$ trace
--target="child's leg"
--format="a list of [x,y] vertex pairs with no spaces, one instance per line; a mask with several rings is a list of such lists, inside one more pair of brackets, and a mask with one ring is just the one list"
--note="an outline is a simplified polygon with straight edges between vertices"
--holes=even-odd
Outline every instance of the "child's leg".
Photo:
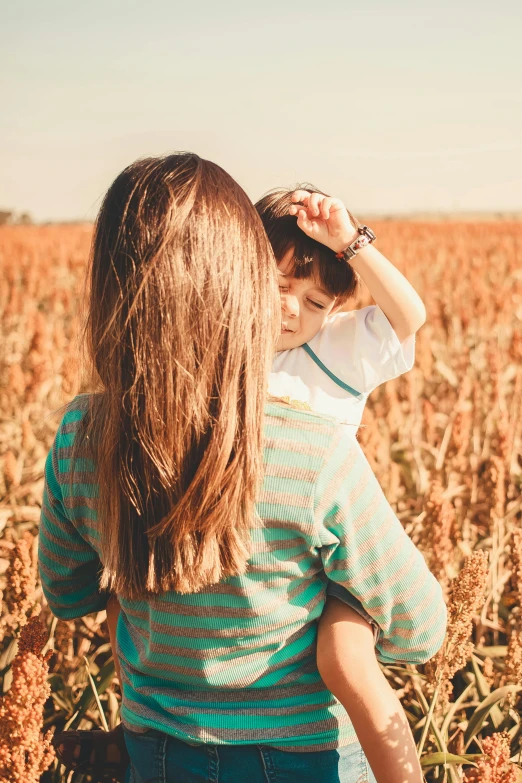
[[420,783],[423,779],[412,734],[406,716],[396,695],[378,665],[374,645],[373,628],[355,610],[333,597],[328,597],[324,611],[319,623],[317,653],[317,665],[323,681],[345,708],[353,724],[359,740],[378,783]]
[[120,688],[122,688],[121,671],[119,661],[116,650],[116,632],[118,619],[120,611],[120,606],[116,595],[112,595],[108,602],[106,609],[107,613],[107,621],[111,646],[116,673],[120,684]]

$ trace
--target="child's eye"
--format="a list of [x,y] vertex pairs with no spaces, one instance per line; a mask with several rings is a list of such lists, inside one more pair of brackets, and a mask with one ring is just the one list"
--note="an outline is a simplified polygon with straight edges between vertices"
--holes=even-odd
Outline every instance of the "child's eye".
[[288,293],[289,289],[288,287],[280,286],[279,287],[279,291],[282,293]]
[[326,309],[324,305],[320,303],[310,299],[308,301],[315,307],[320,310],[322,310]]

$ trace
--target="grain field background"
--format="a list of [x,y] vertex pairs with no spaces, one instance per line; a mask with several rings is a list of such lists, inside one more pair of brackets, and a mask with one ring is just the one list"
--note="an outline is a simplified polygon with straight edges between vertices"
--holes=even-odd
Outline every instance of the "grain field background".
[[[522,504],[520,493],[522,462],[522,222],[413,222],[387,221],[375,225],[380,248],[401,268],[424,298],[429,316],[417,339],[417,360],[413,372],[378,389],[370,398],[360,436],[362,447],[404,526],[444,588],[449,606],[449,630],[441,653],[425,667],[389,666],[384,671],[398,692],[409,718],[428,781],[478,781],[493,783],[522,781],[522,613]],[[55,621],[46,606],[37,576],[35,557],[45,458],[58,424],[62,407],[82,388],[82,368],[78,348],[86,266],[92,229],[89,225],[9,226],[0,228],[0,582],[2,600],[0,624],[0,782],[87,783],[87,777],[63,773],[53,755],[49,733],[63,728],[110,728],[117,725],[120,694],[116,683],[104,612],[73,622]],[[364,290],[358,305],[368,302]]]

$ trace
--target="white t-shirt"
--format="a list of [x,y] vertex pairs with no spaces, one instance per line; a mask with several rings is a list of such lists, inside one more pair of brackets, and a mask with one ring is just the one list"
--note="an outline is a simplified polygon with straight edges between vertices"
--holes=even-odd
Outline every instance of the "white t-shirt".
[[344,424],[359,426],[368,395],[379,385],[412,369],[415,355],[415,336],[410,336],[401,344],[387,318],[378,306],[371,306],[354,311],[336,314],[326,321],[317,335],[306,345],[277,353],[270,376],[269,391],[273,396],[286,397],[307,403],[313,411],[337,418]]

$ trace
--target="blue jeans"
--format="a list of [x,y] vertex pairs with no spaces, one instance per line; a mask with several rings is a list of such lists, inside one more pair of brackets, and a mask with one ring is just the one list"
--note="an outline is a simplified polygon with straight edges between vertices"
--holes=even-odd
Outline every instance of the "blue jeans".
[[152,730],[142,733],[136,733],[125,729],[125,739],[131,761],[124,783],[376,783],[360,745],[356,743],[334,750],[307,752],[293,752],[283,751],[263,745],[190,745],[168,735]]

